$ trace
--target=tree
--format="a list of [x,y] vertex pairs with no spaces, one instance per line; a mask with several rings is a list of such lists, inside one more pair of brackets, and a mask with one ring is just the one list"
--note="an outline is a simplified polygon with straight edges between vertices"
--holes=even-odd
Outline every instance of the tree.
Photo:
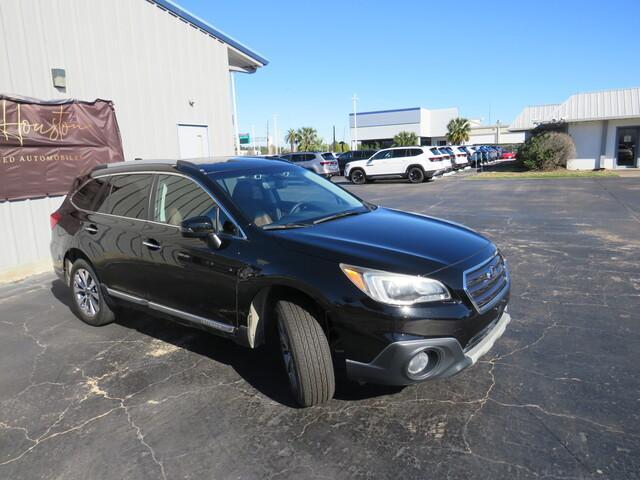
[[416,134],[412,132],[402,131],[397,134],[393,139],[394,146],[413,146],[418,144],[418,138]]
[[298,142],[299,144],[299,138],[298,133],[297,131],[293,129],[289,129],[286,133],[285,138],[285,142],[289,143],[291,147],[291,152],[294,152],[294,147]]
[[309,151],[318,150],[322,144],[322,139],[318,137],[317,132],[314,128],[310,127],[302,127],[297,131],[299,151]]
[[567,133],[553,132],[547,132],[530,137],[518,151],[517,158],[522,161],[523,165],[527,168],[533,170],[552,170],[560,168],[566,168],[568,159],[575,158],[576,154],[576,150],[575,145],[571,137]]
[[457,145],[463,144],[469,140],[469,136],[471,128],[469,121],[465,118],[459,117],[450,120],[447,126],[448,133],[447,134],[447,139],[450,144]]

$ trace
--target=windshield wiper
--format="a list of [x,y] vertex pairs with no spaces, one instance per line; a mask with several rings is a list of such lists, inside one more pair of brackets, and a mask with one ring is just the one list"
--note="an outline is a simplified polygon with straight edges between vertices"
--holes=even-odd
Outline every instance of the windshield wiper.
[[352,211],[347,211],[338,213],[324,217],[321,218],[314,221],[313,220],[313,224],[317,224],[341,218],[348,216],[357,215],[366,212],[350,210]]
[[288,223],[286,224],[274,224],[266,225],[261,228],[264,230],[278,230],[287,229],[300,228],[309,226],[309,224],[305,223]]

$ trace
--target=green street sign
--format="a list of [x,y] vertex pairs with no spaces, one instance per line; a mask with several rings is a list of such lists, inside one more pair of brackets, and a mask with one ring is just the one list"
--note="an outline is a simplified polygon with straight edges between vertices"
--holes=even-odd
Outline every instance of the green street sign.
[[241,145],[250,144],[251,142],[249,133],[241,133],[243,134],[239,134],[239,141]]

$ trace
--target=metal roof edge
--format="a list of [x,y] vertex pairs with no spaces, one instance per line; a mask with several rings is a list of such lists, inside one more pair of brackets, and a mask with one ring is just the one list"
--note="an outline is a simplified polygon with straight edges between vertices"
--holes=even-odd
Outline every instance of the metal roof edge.
[[[385,110],[373,111],[361,112],[357,112],[357,115],[373,114],[386,113],[390,113],[408,111],[421,110],[422,107],[413,107],[411,108],[395,109]],[[353,113],[349,113],[349,116],[353,116],[355,114]]]
[[187,21],[195,25],[210,34],[221,40],[257,61],[264,66],[269,65],[269,60],[232,37],[213,26],[204,20],[196,16],[182,7],[170,0],[150,0],[154,3],[164,8]]

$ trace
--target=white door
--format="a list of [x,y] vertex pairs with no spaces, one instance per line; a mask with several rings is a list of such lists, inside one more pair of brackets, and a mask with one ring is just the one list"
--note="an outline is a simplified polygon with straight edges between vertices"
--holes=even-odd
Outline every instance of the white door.
[[209,145],[208,126],[204,125],[185,125],[179,124],[178,127],[179,149],[181,159],[188,159],[209,157],[210,155]]

